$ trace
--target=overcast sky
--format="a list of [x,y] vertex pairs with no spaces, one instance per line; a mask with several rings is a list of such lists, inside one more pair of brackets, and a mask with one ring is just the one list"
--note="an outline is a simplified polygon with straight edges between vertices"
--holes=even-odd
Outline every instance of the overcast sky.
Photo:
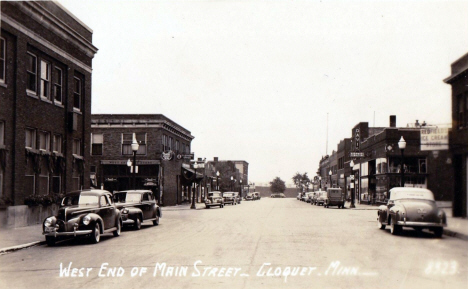
[[[351,128],[360,121],[368,121],[370,126],[388,126],[390,114],[397,115],[397,127],[417,120],[433,124],[451,123],[451,88],[442,80],[450,75],[450,64],[468,52],[468,1],[173,1],[58,1],[93,30],[93,43],[99,50],[93,61],[92,98],[92,113],[121,113],[162,114],[191,131],[195,138],[191,144],[196,156],[211,160],[216,156],[223,160],[246,160],[249,164],[249,182],[266,183],[278,176],[289,183],[296,172],[308,172],[309,176],[314,176],[322,156],[331,153],[341,139],[351,136]],[[328,116],[328,149],[327,144],[327,112]]]

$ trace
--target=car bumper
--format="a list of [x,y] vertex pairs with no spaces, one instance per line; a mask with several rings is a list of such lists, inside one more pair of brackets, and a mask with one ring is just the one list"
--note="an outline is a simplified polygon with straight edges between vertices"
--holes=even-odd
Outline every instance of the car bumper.
[[42,234],[46,236],[58,237],[63,236],[74,236],[74,237],[83,235],[87,235],[92,233],[92,230],[75,230],[71,232],[56,232],[58,231],[54,228],[49,228],[51,229],[46,229]]
[[402,221],[398,221],[397,224],[401,226],[416,227],[445,227],[448,225],[446,224],[441,223],[425,222],[413,222],[407,221],[409,222]]

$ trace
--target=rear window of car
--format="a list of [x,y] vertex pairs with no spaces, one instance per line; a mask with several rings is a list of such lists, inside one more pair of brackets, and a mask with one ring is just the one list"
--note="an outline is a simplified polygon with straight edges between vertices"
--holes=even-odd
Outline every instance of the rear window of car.
[[330,196],[341,196],[341,190],[330,190],[329,192]]
[[209,193],[208,196],[211,197],[218,197],[221,195],[218,193]]

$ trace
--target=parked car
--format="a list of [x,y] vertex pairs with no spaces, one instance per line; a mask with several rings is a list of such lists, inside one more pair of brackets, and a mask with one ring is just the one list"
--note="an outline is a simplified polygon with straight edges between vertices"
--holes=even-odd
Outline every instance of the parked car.
[[443,233],[443,228],[447,226],[445,212],[437,207],[435,202],[433,193],[429,190],[420,188],[409,188],[395,187],[390,190],[390,196],[387,204],[379,207],[377,212],[378,216],[377,220],[378,228],[383,230],[389,224],[392,235],[398,235],[401,231],[403,227],[410,227],[417,230],[428,229],[434,232],[437,237],[441,237]]
[[233,192],[225,192],[221,194],[224,200],[224,204],[238,205],[235,199],[235,193]]
[[112,232],[115,237],[120,236],[122,223],[121,213],[116,207],[113,201],[111,193],[105,190],[94,190],[84,190],[74,191],[66,194],[61,203],[56,216],[49,216],[43,222],[43,235],[45,235],[46,242],[49,246],[53,246],[57,240],[63,239],[69,237],[88,236],[92,243],[99,243],[101,234]]
[[315,201],[315,205],[324,205],[326,197],[326,193],[325,191],[321,191],[317,193],[317,196]]
[[132,225],[137,230],[141,229],[141,224],[145,221],[152,221],[155,226],[159,224],[160,219],[162,215],[160,207],[159,207],[151,190],[130,190],[128,191],[121,191],[113,194],[113,199],[117,208],[121,210],[122,220],[124,225]]
[[247,194],[245,197],[246,202],[248,200],[254,200],[254,193],[247,193]]
[[311,205],[314,205],[316,201],[318,194],[318,192],[314,192],[310,195],[309,196]]
[[254,200],[260,200],[261,198],[260,194],[257,192],[253,192],[254,198]]
[[234,192],[235,198],[235,202],[238,204],[240,204],[242,199],[239,194],[238,192]]
[[284,193],[272,193],[270,197],[273,198],[285,198],[285,197]]
[[338,206],[338,208],[344,208],[345,202],[345,195],[344,191],[340,188],[328,188],[327,190],[327,194],[324,205],[325,208],[329,208],[331,206]]
[[302,196],[301,200],[305,202],[307,202],[308,197],[309,193],[304,193]]
[[218,206],[221,208],[225,207],[224,206],[224,200],[222,196],[222,193],[218,191],[211,191],[213,192],[209,192],[206,199],[205,200],[205,205],[207,209],[213,206]]
[[312,205],[312,201],[315,194],[315,192],[311,192],[309,193],[308,194],[307,199],[307,203],[311,203]]

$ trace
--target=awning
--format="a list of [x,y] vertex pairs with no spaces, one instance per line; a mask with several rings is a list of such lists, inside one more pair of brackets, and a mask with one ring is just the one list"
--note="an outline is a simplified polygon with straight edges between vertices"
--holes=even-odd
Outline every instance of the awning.
[[182,175],[185,179],[190,181],[194,181],[196,177],[196,180],[199,180],[203,179],[203,174],[197,172],[195,177],[195,171],[192,169],[182,167]]

